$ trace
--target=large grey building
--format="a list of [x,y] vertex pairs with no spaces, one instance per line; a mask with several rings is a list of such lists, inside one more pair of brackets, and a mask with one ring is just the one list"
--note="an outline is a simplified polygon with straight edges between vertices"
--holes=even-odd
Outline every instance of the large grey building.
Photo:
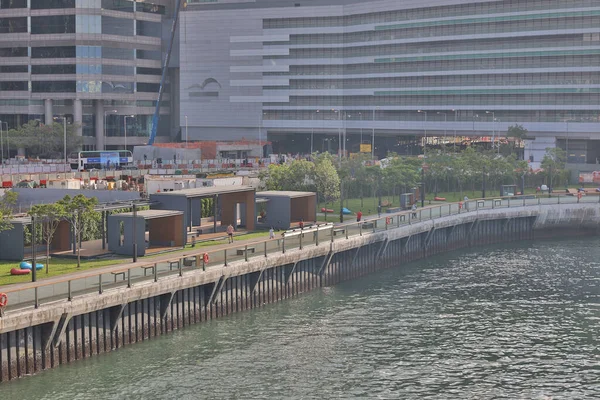
[[[161,61],[164,53],[163,44],[169,36],[173,0],[0,0],[0,121],[7,122],[10,129],[34,119],[47,123],[56,117],[64,117],[80,126],[84,150],[119,149],[147,142],[161,75]],[[167,136],[178,129],[169,116],[171,90],[168,85],[159,131],[160,135]]]
[[547,147],[560,146],[566,149],[571,163],[596,163],[600,153],[600,0],[376,0],[190,0],[181,16],[180,35],[181,67],[179,116],[182,121],[187,116],[190,138],[225,139],[269,137],[281,151],[338,150],[338,137],[347,135],[347,151],[357,151],[359,143],[370,143],[374,133],[377,152],[397,149],[404,152],[403,138],[430,136],[452,140],[456,136],[498,137],[504,135],[511,124],[522,124],[534,140],[526,140],[525,156],[537,163]]

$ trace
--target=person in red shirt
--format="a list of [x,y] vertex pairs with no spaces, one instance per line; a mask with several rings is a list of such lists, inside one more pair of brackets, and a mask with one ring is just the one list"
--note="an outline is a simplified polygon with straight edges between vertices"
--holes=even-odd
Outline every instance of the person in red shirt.
[[301,221],[299,223],[299,228],[302,230],[304,227],[304,222],[302,218]]
[[360,211],[356,214],[357,216],[357,222],[360,222],[362,218],[362,211]]

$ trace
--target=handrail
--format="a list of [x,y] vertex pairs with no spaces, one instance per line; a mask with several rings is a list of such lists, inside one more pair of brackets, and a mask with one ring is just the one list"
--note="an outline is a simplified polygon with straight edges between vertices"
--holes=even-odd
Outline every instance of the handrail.
[[[319,245],[319,232],[331,236],[326,239],[322,237],[321,242],[339,240],[351,236],[362,235],[419,223],[420,222],[453,215],[476,212],[481,209],[524,207],[531,207],[543,204],[561,204],[561,199],[566,198],[574,199],[571,203],[592,203],[586,197],[595,200],[591,195],[580,199],[575,196],[559,195],[549,198],[537,196],[494,197],[470,199],[463,201],[431,205],[414,210],[410,209],[392,213],[385,213],[380,216],[368,217],[359,222],[355,221],[338,224],[329,222],[313,225],[303,230],[276,238],[233,244],[216,249],[200,248],[147,261],[98,268],[49,278],[36,282],[28,282],[0,287],[2,292],[12,294],[34,289],[35,293],[35,307],[39,306],[38,289],[54,285],[67,283],[69,288],[68,299],[72,299],[71,282],[82,279],[99,278],[99,292],[103,293],[103,284],[112,284],[112,282],[103,282],[102,276],[108,274],[127,274],[127,279],[113,285],[131,287],[131,269],[153,268],[154,282],[158,280],[158,264],[177,264],[180,277],[184,261],[194,257],[196,263],[195,268],[206,269],[207,265],[202,261],[204,254],[223,256],[224,260],[219,266],[225,268],[228,264],[228,257],[240,250],[244,253],[242,259],[249,262],[258,257],[267,257],[269,253],[268,244],[277,241],[278,245],[275,252],[282,253],[295,249],[303,249],[303,233],[314,233],[312,239],[305,239],[304,245]],[[346,233],[337,240],[335,235],[341,228]],[[299,245],[290,245],[290,240],[299,241]],[[368,229],[362,227],[365,223],[374,225]],[[348,231],[353,228],[358,230],[350,236]],[[252,255],[248,255],[249,248],[253,248]],[[214,263],[209,266],[214,269]],[[600,196],[596,202],[600,203]],[[416,212],[418,218],[413,217]],[[379,227],[381,222],[386,223]],[[260,252],[263,245],[264,251]],[[286,246],[286,236],[288,241]]]

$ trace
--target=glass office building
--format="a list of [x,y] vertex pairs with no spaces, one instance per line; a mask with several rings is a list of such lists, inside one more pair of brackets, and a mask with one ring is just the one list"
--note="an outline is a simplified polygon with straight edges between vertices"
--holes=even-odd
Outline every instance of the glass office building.
[[461,136],[497,138],[505,136],[509,125],[520,124],[530,131],[524,150],[527,158],[539,163],[547,147],[560,146],[567,149],[570,163],[596,163],[600,153],[600,0],[506,0],[502,1],[428,0],[417,1],[297,0],[215,1],[189,0],[180,28],[181,66],[180,118],[187,115],[191,138],[270,138],[283,152],[307,152],[311,149],[337,151],[344,135],[347,151],[356,152],[360,143],[370,144],[374,135],[378,156],[386,150],[409,151],[402,141],[411,137],[446,138],[447,143]]
[[[0,0],[0,121],[7,122],[10,129],[35,119],[47,123],[58,117],[78,124],[84,150],[129,148],[147,142],[161,77],[162,37],[170,28],[166,19],[172,12],[172,0]],[[162,134],[169,135],[171,131],[169,113],[170,100],[167,92],[162,110]]]

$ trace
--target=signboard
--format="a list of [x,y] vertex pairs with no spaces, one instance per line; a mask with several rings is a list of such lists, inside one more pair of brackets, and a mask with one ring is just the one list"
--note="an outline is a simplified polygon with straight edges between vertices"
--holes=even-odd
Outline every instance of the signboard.
[[371,144],[360,144],[360,152],[363,153],[370,153],[372,152],[372,148]]
[[595,172],[584,173],[580,173],[579,178],[579,183],[595,183],[600,184],[600,171],[593,171]]

